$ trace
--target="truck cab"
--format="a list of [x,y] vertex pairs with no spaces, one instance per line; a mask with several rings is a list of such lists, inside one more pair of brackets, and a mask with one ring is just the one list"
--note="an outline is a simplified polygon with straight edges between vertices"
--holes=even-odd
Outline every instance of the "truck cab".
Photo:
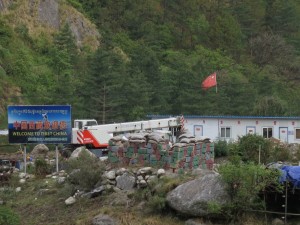
[[89,126],[93,126],[98,125],[97,121],[94,119],[77,119],[75,120],[74,121],[74,128],[80,129],[84,129],[84,127]]

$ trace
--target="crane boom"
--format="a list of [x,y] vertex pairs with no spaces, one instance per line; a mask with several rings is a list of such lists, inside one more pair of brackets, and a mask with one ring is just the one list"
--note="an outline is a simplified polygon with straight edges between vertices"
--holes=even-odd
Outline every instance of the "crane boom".
[[74,127],[72,130],[72,144],[78,146],[84,145],[88,145],[94,148],[105,148],[108,146],[108,142],[111,137],[116,134],[126,132],[136,132],[138,131],[149,130],[167,128],[177,128],[181,127],[180,117],[169,117],[171,118],[152,120],[138,121],[132,122],[118,123],[98,125],[96,120],[74,120]]

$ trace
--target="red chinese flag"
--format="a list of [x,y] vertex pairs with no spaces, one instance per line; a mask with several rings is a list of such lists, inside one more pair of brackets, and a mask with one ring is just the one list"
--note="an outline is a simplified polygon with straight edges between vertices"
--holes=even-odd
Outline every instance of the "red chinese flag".
[[214,72],[214,73],[210,75],[203,81],[201,86],[203,90],[206,90],[212,87],[217,85],[216,74],[216,72]]

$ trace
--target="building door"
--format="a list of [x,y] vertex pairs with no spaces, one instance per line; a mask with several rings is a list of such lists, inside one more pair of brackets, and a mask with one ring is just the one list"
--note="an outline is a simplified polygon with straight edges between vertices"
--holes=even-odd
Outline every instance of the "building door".
[[279,139],[284,142],[288,142],[288,128],[286,127],[280,127],[279,130]]
[[194,134],[195,138],[201,138],[199,137],[203,136],[203,126],[201,125],[194,125]]
[[255,134],[256,132],[256,128],[252,126],[247,126],[246,129],[246,135],[249,134]]

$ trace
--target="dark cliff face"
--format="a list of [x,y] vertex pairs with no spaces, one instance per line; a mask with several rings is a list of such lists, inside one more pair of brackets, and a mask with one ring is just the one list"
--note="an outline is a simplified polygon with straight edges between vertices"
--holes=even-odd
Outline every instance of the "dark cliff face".
[[59,29],[60,25],[59,5],[59,4],[57,0],[43,0],[39,2],[38,7],[38,19],[40,22],[56,29]]
[[[33,36],[38,35],[37,32],[52,33],[58,30],[66,24],[68,24],[75,38],[78,47],[85,45],[89,46],[93,49],[96,49],[100,44],[101,35],[99,33],[95,25],[92,24],[85,16],[69,5],[59,0],[19,0],[18,2],[14,2],[14,0],[0,0],[0,14],[11,14],[16,19],[12,19],[14,26],[19,25],[26,25],[29,29],[29,34]],[[10,7],[13,3],[16,7]]]
[[12,4],[13,0],[0,0],[0,12],[5,10],[9,8],[8,7]]

